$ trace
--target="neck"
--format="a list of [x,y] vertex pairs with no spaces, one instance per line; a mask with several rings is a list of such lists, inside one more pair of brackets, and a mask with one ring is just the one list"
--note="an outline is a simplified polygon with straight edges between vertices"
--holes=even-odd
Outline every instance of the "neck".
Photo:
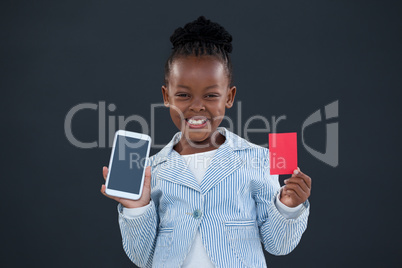
[[198,153],[205,152],[217,149],[225,142],[226,138],[221,134],[217,131],[216,132],[212,134],[210,138],[201,142],[199,142],[187,141],[185,137],[181,137],[180,141],[172,148],[176,151],[181,155],[192,154]]

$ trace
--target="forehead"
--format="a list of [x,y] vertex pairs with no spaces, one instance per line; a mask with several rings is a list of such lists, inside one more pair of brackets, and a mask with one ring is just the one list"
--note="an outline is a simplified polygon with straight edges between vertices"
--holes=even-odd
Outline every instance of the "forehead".
[[186,57],[181,57],[175,60],[172,65],[170,72],[169,83],[173,86],[180,84],[183,85],[195,86],[199,86],[217,84],[220,86],[225,87],[227,80],[227,76],[225,68],[223,64],[218,60],[214,57],[208,56],[188,56]]

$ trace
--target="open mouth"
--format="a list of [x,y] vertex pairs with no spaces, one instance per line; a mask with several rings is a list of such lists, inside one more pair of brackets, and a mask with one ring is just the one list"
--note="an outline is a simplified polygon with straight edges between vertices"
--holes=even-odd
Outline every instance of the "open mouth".
[[204,127],[207,123],[208,119],[205,117],[191,117],[193,118],[188,118],[186,119],[186,123],[188,124],[190,128],[200,128]]

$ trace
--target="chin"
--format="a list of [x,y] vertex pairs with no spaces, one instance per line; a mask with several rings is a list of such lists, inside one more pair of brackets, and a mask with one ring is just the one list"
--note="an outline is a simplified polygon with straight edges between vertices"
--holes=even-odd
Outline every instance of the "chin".
[[189,142],[197,143],[201,143],[206,140],[210,138],[211,134],[211,132],[200,131],[198,132],[193,130],[192,129],[190,133],[190,131],[186,130],[184,137],[189,140]]
[[187,138],[191,140],[191,141],[198,142],[204,141],[206,139],[210,137],[211,133],[209,132],[200,132],[190,131],[192,132],[186,131],[185,136]]

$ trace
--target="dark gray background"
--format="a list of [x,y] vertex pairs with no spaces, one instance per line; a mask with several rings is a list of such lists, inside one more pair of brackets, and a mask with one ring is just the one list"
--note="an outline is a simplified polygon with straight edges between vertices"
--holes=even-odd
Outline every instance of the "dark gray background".
[[[134,267],[123,252],[117,218],[116,203],[100,194],[102,166],[108,164],[111,148],[78,149],[69,143],[64,133],[64,117],[72,107],[81,103],[114,103],[117,109],[106,116],[128,116],[136,114],[150,120],[150,103],[162,103],[161,87],[163,79],[163,67],[171,48],[169,37],[176,28],[202,15],[223,25],[233,36],[233,56],[235,84],[238,88],[237,101],[241,101],[243,124],[247,118],[257,114],[267,117],[284,115],[288,118],[279,124],[277,132],[300,131],[302,123],[310,114],[339,99],[339,117],[331,121],[339,123],[339,167],[333,168],[316,159],[305,150],[299,137],[299,167],[313,179],[309,225],[298,247],[287,256],[277,257],[266,254],[269,267],[399,267],[401,247],[400,212],[400,137],[401,43],[401,1],[228,1],[224,3],[212,1],[157,1],[104,1],[0,1],[1,91],[2,182],[1,205],[1,245],[0,267]],[[73,122],[73,133],[82,141],[96,141],[98,129],[98,113],[89,110],[78,113]],[[167,143],[176,131],[167,111],[160,108],[155,126],[157,144]],[[306,130],[306,140],[310,146],[325,151],[325,126],[324,122]],[[250,134],[250,140],[258,145],[266,142],[268,133]],[[137,123],[128,124],[128,130],[141,130]],[[237,104],[228,113],[236,119]]]

